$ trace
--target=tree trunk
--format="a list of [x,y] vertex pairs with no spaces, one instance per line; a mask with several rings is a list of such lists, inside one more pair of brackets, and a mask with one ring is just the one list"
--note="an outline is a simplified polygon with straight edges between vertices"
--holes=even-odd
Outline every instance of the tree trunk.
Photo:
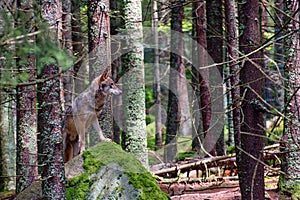
[[[204,138],[208,138],[205,140],[210,140],[209,137],[212,137],[208,133],[211,123],[212,118],[211,107],[211,97],[209,87],[209,69],[205,68],[208,64],[207,44],[206,33],[206,12],[205,1],[200,1],[194,3],[196,18],[196,36],[197,44],[198,60],[197,64],[196,69],[199,73],[199,84],[200,96],[199,107],[201,112],[202,126],[202,132],[198,132],[198,136],[194,138],[194,144],[199,143],[199,144],[203,142]],[[201,149],[196,149],[200,155],[202,153]],[[212,152],[216,151],[213,148]]]
[[[122,107],[122,95],[117,95],[119,96],[112,96],[113,100],[113,111],[114,117],[113,130],[114,134],[113,139],[117,144],[121,144],[121,132],[122,132],[121,128],[123,119],[122,118],[123,114]],[[112,76],[113,80],[117,83],[119,81],[122,71],[122,61],[121,56],[120,45],[119,41],[111,40],[111,52],[112,52],[111,56],[112,64],[111,62],[112,68]],[[111,13],[118,13],[115,15],[111,15],[110,18],[111,24],[110,22],[110,27],[111,37],[114,37],[114,35],[120,34],[119,31],[123,23],[123,21],[121,17],[123,10],[122,12],[121,6],[122,2],[115,0],[110,0],[110,5]],[[122,85],[118,85],[118,86],[122,91]],[[120,13],[117,11],[121,10],[121,12]]]
[[259,111],[256,107],[256,103],[262,96],[263,75],[259,68],[262,66],[262,58],[261,51],[255,51],[260,45],[260,24],[259,7],[260,5],[258,0],[245,1],[239,1],[239,9],[238,7],[239,17],[240,37],[239,44],[240,52],[247,54],[251,53],[242,64],[242,67],[240,73],[240,77],[243,87],[240,95],[243,99],[242,106],[243,120],[241,124],[241,146],[239,150],[241,151],[240,157],[239,174],[241,193],[243,199],[264,199],[264,168],[261,162],[263,162],[263,157],[262,153],[264,141],[263,118],[262,112]]
[[154,52],[154,88],[155,108],[155,145],[157,149],[160,149],[162,146],[162,107],[161,103],[160,78],[159,54],[158,39],[158,13],[157,2],[153,0],[153,18],[152,23],[154,35],[154,43],[155,47]]
[[[65,180],[63,156],[63,146],[61,126],[62,121],[61,118],[60,86],[59,67],[52,63],[49,63],[44,65],[39,75],[39,78],[45,81],[37,85],[37,98],[39,107],[38,112],[38,143],[39,154],[42,164],[41,169],[42,191],[43,199],[65,199]],[[62,13],[62,6],[61,1],[57,0],[51,3],[47,1],[42,1],[41,4],[43,9],[42,15],[53,29],[49,30],[49,34],[52,40],[59,42],[62,38],[61,28],[62,29],[61,23],[56,20],[61,19]]]
[[86,41],[82,38],[85,38],[83,32],[81,28],[82,24],[82,19],[81,21],[82,16],[80,12],[80,7],[81,9],[82,4],[80,0],[71,0],[71,10],[72,16],[71,20],[72,32],[72,44],[73,54],[76,58],[76,62],[75,60],[73,67],[74,83],[74,94],[78,94],[84,90],[84,78],[87,73],[87,68],[85,64],[83,64],[83,57],[84,53],[86,53],[84,49],[84,44]]
[[[111,71],[111,67],[110,40],[109,42],[110,34],[109,6],[109,0],[88,0],[88,26],[89,60],[89,69],[90,83],[95,77],[99,76],[102,71],[107,68]],[[102,130],[105,137],[109,138],[113,138],[113,125],[112,104],[112,100],[108,96],[106,102],[99,116],[99,120],[101,121],[100,126]],[[97,132],[96,135],[91,136],[90,142],[95,141],[99,141]]]
[[[0,78],[1,82],[0,87],[0,191],[15,190],[16,182],[15,174],[16,170],[16,150],[15,131],[16,117],[15,119],[16,106],[13,100],[15,97],[15,90],[12,88],[5,88],[5,85],[11,83],[11,81],[15,81],[15,77],[12,77],[11,72],[15,65],[14,61],[15,57],[15,47],[11,43],[6,45],[1,45],[0,56],[3,59],[0,59]],[[14,4],[12,0],[9,0],[4,2],[1,6],[0,25],[0,34],[3,35],[11,34],[14,29],[14,26],[10,10],[10,9],[14,11],[15,7],[9,7]]]
[[[300,138],[299,140],[300,130],[299,125],[300,109],[299,105],[300,99],[300,76],[299,78],[300,71],[299,64],[300,54],[299,47],[300,49],[299,38],[299,15],[298,11],[299,7],[299,1],[294,0],[292,1],[286,1],[286,9],[288,16],[294,16],[287,28],[287,34],[292,34],[286,38],[285,44],[286,48],[285,51],[286,57],[285,76],[287,80],[285,84],[287,91],[285,91],[285,95],[286,117],[284,121],[284,125],[283,140],[281,146],[281,151],[285,153],[282,156],[282,165],[281,167],[284,174],[281,174],[279,184],[281,191],[292,195],[292,199],[299,199],[300,195],[296,192],[300,186],[299,178],[300,180],[300,172],[299,167],[300,161],[299,159],[300,155],[299,148]],[[288,21],[289,19],[285,20]]]
[[[193,44],[192,51],[193,52],[192,57],[194,65],[193,64],[191,72],[192,74],[192,85],[191,83],[193,90],[193,105],[192,103],[193,112],[192,116],[193,122],[192,121],[193,127],[193,132],[192,149],[199,152],[201,148],[201,144],[203,139],[202,134],[203,130],[202,129],[202,119],[200,113],[200,106],[201,108],[200,99],[201,94],[200,91],[200,81],[199,83],[200,76],[198,62],[199,62],[198,53],[198,42],[194,42]],[[197,38],[197,33],[196,29],[200,27],[197,26],[197,9],[199,5],[197,3],[193,3],[193,40],[198,41]]]
[[[207,49],[208,53],[213,60],[214,63],[222,63],[223,61],[223,24],[222,5],[222,1],[218,0],[209,0],[211,1],[206,1],[207,21]],[[224,129],[223,127],[222,132],[222,133],[218,139],[216,145],[214,149],[217,152],[212,152],[212,154],[217,155],[219,156],[224,155]],[[222,78],[223,76],[223,65],[218,65],[218,68]]]
[[0,129],[1,159],[1,164],[0,172],[1,174],[0,179],[0,183],[1,189],[6,190],[14,190],[16,183],[15,175],[16,169],[15,162],[16,164],[16,160],[15,145],[16,147],[15,138],[15,117],[14,112],[15,106],[11,98],[12,97],[1,89],[1,98],[2,102],[0,112],[1,110],[0,117],[1,117],[0,122]]
[[[72,8],[71,0],[64,0],[62,5],[63,13],[62,18],[63,34],[63,43],[62,45],[64,49],[66,49],[67,53],[71,56],[73,55],[72,34],[72,27],[71,23],[72,19],[71,6]],[[63,79],[64,97],[63,107],[63,111],[65,110],[65,106],[72,105],[73,96],[74,92],[74,81],[73,76],[74,70],[71,68],[64,73]]]
[[[36,108],[36,89],[35,85],[21,86],[21,85],[17,87],[17,96],[16,101],[17,105],[17,117],[16,121],[17,126],[16,165],[16,193],[19,193],[23,190],[29,186],[36,180],[38,175],[37,164],[37,126],[36,119],[37,121]],[[34,30],[32,28],[34,21],[25,21],[24,23],[24,19],[32,19],[33,15],[33,11],[32,2],[22,3],[21,1],[17,1],[18,15],[18,19],[23,21],[18,21],[16,25],[18,29],[24,31],[24,35],[27,30]],[[25,70],[28,72],[29,78],[26,82],[35,81],[36,77],[36,73],[35,58],[34,54],[28,54],[24,55],[23,51],[18,51],[20,47],[19,45],[16,46],[17,54],[17,64],[20,71]],[[27,10],[27,13],[23,12],[23,10]],[[32,41],[36,38],[31,37]]]
[[230,107],[232,110],[232,116],[234,136],[234,140],[236,148],[237,162],[239,166],[240,158],[239,149],[241,146],[240,141],[241,133],[241,129],[240,125],[241,121],[240,98],[240,91],[239,80],[240,82],[239,74],[239,70],[240,70],[237,59],[239,55],[238,54],[238,40],[237,36],[238,36],[236,24],[236,9],[235,0],[229,0],[225,2],[225,16],[226,30],[227,36],[226,34],[228,54],[229,68],[229,72],[231,89],[231,94],[232,102]]
[[181,1],[175,1],[172,5],[171,12],[171,42],[170,63],[169,84],[168,105],[167,110],[166,133],[166,137],[164,154],[164,158],[165,162],[173,161],[176,155],[177,151],[177,140],[179,132],[180,122],[181,118],[180,99],[179,97],[180,87],[179,81],[183,63],[182,59],[183,53],[183,39],[181,35],[182,31],[182,22],[184,15],[183,5]]
[[123,86],[123,96],[124,126],[123,124],[124,134],[123,148],[128,152],[134,155],[142,162],[144,166],[148,168],[147,138],[145,115],[145,97],[143,52],[142,39],[143,41],[142,22],[142,15],[141,0],[133,0],[124,2],[124,15],[126,35],[124,48],[126,52],[122,59],[125,73],[122,80]]

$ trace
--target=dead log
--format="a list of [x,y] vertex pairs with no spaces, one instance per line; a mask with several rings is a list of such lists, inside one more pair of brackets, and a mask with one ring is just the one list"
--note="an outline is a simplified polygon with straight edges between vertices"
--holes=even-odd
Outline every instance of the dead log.
[[[188,172],[194,170],[208,171],[209,168],[229,166],[232,167],[232,166],[236,166],[235,161],[236,163],[236,158],[235,154],[230,154],[232,155],[229,155],[214,157],[199,159],[191,161],[175,163],[174,166],[152,172],[153,174],[154,175],[164,177],[174,177],[179,176],[180,173],[183,173]],[[265,148],[264,153],[264,160],[274,160],[279,158],[280,152],[279,150],[270,150],[278,147],[277,143],[276,145],[269,146]],[[274,169],[273,168],[267,165],[264,165],[270,170]]]

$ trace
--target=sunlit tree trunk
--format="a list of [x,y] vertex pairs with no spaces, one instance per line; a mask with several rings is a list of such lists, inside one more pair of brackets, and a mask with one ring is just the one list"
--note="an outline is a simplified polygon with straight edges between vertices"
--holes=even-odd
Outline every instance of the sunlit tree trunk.
[[[41,165],[42,195],[44,199],[65,199],[65,180],[63,156],[63,146],[61,126],[62,122],[61,117],[61,111],[60,84],[59,67],[53,63],[46,63],[42,68],[38,78],[45,80],[37,86],[38,114],[38,147]],[[48,33],[52,40],[57,42],[58,47],[62,37],[62,28],[61,21],[56,19],[61,19],[62,15],[62,4],[60,0],[56,0],[51,2],[47,1],[41,1],[42,11],[42,16],[48,23],[51,28]],[[39,38],[40,41],[46,38]],[[43,35],[39,35],[39,37],[43,37]]]
[[239,31],[240,35],[239,42],[239,49],[242,54],[247,54],[251,53],[241,64],[240,78],[243,85],[240,96],[243,98],[242,106],[243,120],[241,120],[241,146],[236,146],[241,151],[238,169],[242,199],[264,199],[264,167],[262,163],[263,161],[263,147],[264,143],[263,116],[262,112],[258,109],[256,104],[262,96],[263,75],[260,69],[263,70],[262,65],[262,52],[256,50],[260,45],[260,21],[259,8],[260,4],[258,0],[242,1],[242,0],[238,2],[239,26],[240,27]]
[[0,185],[0,189],[9,190],[14,190],[16,182],[15,175],[16,169],[15,164],[16,160],[15,145],[16,147],[15,138],[15,117],[14,112],[15,106],[10,95],[2,90],[1,91],[1,97],[0,99],[2,103],[0,107],[0,112],[1,110],[0,117],[0,136],[1,152],[0,154],[1,158],[0,171],[1,175],[0,180],[1,180]]
[[141,0],[133,0],[131,1],[124,1],[125,37],[126,35],[123,47],[126,52],[122,58],[122,65],[123,63],[125,73],[122,80],[123,88],[123,113],[124,121],[123,130],[124,128],[122,139],[125,141],[122,141],[124,150],[136,156],[142,163],[142,164],[148,168],[147,134],[146,130],[145,111],[145,97],[144,64],[144,59],[142,42],[143,38],[142,21],[142,15]]
[[287,79],[285,85],[287,89],[285,92],[285,97],[286,117],[284,121],[284,125],[283,140],[281,144],[281,151],[285,154],[282,154],[282,162],[281,167],[284,174],[281,174],[279,184],[281,191],[286,193],[292,196],[292,199],[299,199],[300,195],[295,191],[298,191],[300,186],[300,171],[299,167],[300,163],[299,157],[300,157],[299,147],[300,141],[299,137],[300,133],[299,120],[300,114],[300,89],[299,91],[300,83],[300,76],[299,78],[300,70],[300,53],[299,48],[300,50],[299,29],[299,1],[294,0],[290,1],[286,1],[286,10],[289,15],[293,17],[292,19],[287,19],[286,21],[290,20],[290,22],[285,33],[292,34],[288,36],[285,41],[285,57],[286,55],[285,64],[285,76]]

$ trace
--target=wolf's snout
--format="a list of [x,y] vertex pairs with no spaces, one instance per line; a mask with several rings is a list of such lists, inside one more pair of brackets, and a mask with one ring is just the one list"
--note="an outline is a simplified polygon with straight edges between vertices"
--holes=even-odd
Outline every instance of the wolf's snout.
[[110,93],[114,95],[118,95],[122,94],[122,91],[119,89],[110,89]]

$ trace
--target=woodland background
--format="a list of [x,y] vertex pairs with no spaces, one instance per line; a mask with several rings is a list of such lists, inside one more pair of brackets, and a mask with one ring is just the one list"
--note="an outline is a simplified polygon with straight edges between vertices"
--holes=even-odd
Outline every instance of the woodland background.
[[[213,158],[234,154],[236,158],[232,164],[219,167],[223,171],[237,169],[242,199],[264,199],[266,174],[270,171],[277,176],[279,190],[286,196],[300,197],[299,143],[300,137],[299,116],[300,87],[299,48],[299,2],[295,0],[224,0],[203,1],[199,0],[121,1],[109,0],[47,0],[33,1],[5,0],[0,2],[0,70],[1,83],[0,110],[0,191],[15,190],[18,194],[37,179],[43,180],[43,195],[55,195],[57,199],[65,198],[64,173],[61,127],[65,110],[76,96],[97,76],[106,68],[111,69],[113,79],[123,91],[122,96],[110,98],[99,118],[103,132],[126,150],[133,154],[147,167],[189,159]],[[91,129],[88,139],[89,147],[97,143],[97,136]],[[264,149],[269,144],[275,153],[270,161]],[[53,193],[58,187],[60,192]],[[59,174],[59,179],[52,175]]]

